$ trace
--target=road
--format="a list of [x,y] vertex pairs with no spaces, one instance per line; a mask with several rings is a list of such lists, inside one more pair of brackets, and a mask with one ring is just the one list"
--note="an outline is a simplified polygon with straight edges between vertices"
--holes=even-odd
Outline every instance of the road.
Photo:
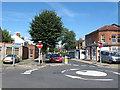
[[120,74],[117,69],[104,68],[95,66],[93,65],[88,64],[75,61],[71,60],[68,62],[72,65],[56,66],[48,66],[43,68],[25,69],[12,69],[8,70],[2,74],[2,84],[3,88],[118,88],[118,77]]

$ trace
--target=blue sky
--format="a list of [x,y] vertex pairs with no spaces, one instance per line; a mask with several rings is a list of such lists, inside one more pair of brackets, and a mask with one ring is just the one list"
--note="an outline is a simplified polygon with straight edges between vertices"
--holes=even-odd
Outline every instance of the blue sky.
[[20,32],[22,37],[30,37],[29,33],[28,32],[30,25],[31,24],[29,24],[34,17],[35,15],[40,13],[45,9],[50,10],[54,10],[57,14],[58,16],[62,17],[63,26],[69,29],[69,30],[73,30],[76,34],[76,39],[79,39],[81,36],[84,40],[86,34],[87,34],[105,25],[110,25],[114,23],[118,24],[118,3],[116,2],[2,2],[2,29],[6,29],[11,32],[9,33],[13,35],[16,33],[14,32]]

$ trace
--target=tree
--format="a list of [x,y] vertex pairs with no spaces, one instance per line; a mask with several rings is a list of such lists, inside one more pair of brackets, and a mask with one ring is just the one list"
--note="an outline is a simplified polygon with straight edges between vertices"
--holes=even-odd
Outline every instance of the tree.
[[11,38],[11,34],[9,34],[9,30],[8,32],[5,28],[5,30],[2,30],[3,39],[2,42],[11,43],[13,42],[13,39]]
[[56,45],[59,40],[58,38],[62,35],[62,30],[63,30],[62,26],[62,22],[60,17],[58,17],[56,13],[54,11],[42,10],[44,11],[40,14],[35,16],[33,20],[32,18],[32,22],[30,24],[30,28],[29,33],[31,36],[33,42],[34,40],[34,43],[38,43],[38,41],[43,41],[41,42],[43,45],[42,50],[44,55],[46,52],[48,47],[51,48],[55,48]]
[[74,49],[76,48],[76,44],[75,40],[76,42],[75,36],[76,36],[74,32],[75,31],[70,31],[66,28],[63,28],[63,36],[61,37],[62,43],[63,46],[64,44],[64,48],[67,50]]
[[57,48],[54,49],[55,52],[59,52],[59,49]]

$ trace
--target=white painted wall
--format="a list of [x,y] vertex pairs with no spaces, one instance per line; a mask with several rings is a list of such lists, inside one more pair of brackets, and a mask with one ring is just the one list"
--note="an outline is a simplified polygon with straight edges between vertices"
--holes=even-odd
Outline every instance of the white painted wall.
[[80,59],[85,59],[85,54],[81,53],[84,52],[86,51],[84,50],[80,50]]
[[10,37],[13,39],[14,39],[14,43],[23,43],[23,46],[27,46],[27,45],[24,40],[17,36],[18,35],[14,35]]

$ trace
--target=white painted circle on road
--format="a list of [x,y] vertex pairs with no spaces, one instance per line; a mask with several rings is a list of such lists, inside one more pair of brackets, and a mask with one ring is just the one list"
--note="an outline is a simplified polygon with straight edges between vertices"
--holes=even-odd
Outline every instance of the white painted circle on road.
[[106,76],[108,75],[104,72],[97,71],[91,70],[82,70],[80,71],[76,71],[76,74],[88,76]]
[[75,73],[80,75],[86,76],[95,76],[93,77],[102,76],[106,76],[108,75],[104,72],[92,70],[87,70],[73,69],[66,69],[68,70],[64,70],[60,72],[62,73],[66,76],[70,78],[75,79],[87,80],[100,81],[111,81],[114,79],[110,79],[106,78],[107,79],[103,78],[95,78],[93,79],[89,77],[90,78],[85,77],[87,78],[83,78],[82,76],[81,77],[79,76],[67,74],[65,74],[66,72],[75,71]]

